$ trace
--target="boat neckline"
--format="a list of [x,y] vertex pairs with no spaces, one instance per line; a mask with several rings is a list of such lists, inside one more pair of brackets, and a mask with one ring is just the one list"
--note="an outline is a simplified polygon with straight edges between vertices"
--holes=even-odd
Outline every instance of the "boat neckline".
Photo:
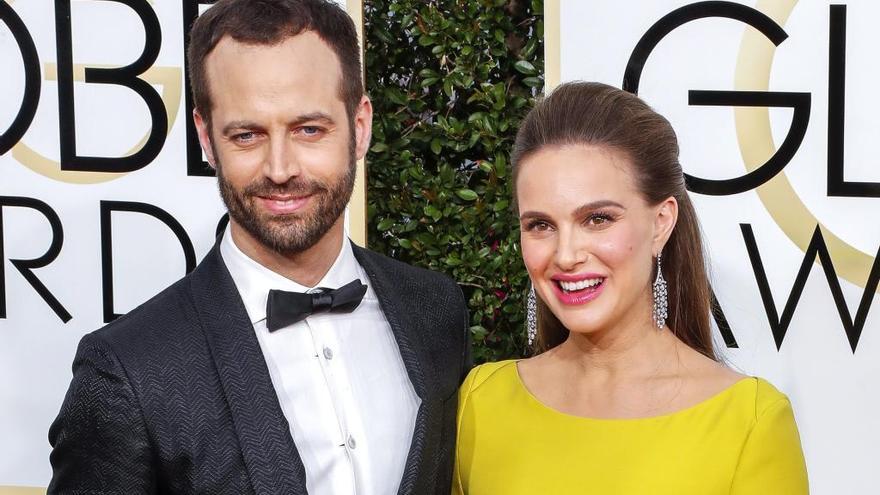
[[720,391],[697,403],[681,409],[660,415],[628,418],[606,418],[587,416],[582,416],[561,411],[546,404],[535,396],[522,379],[519,370],[518,364],[520,360],[512,360],[514,376],[518,387],[529,399],[542,409],[557,415],[583,421],[598,422],[633,422],[662,420],[689,413],[703,408],[729,394],[734,390],[741,387],[745,383],[755,383],[759,378],[752,376],[745,376]]

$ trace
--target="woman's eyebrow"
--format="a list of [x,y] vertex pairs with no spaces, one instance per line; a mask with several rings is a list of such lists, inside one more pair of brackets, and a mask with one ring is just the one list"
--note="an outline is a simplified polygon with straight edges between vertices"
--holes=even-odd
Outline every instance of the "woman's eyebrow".
[[586,203],[576,208],[573,213],[574,217],[581,216],[591,211],[603,208],[610,207],[614,207],[619,208],[625,210],[626,208],[622,205],[612,200],[598,200],[592,202]]

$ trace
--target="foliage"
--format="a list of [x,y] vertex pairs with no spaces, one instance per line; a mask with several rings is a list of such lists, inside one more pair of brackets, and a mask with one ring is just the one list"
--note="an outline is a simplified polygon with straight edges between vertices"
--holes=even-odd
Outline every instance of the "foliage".
[[371,248],[412,264],[445,272],[460,283],[469,304],[476,362],[525,355],[524,308],[528,279],[520,257],[518,221],[511,208],[510,154],[518,125],[543,87],[543,0],[365,0],[365,68],[367,87],[375,109],[372,147],[368,156],[368,241]]

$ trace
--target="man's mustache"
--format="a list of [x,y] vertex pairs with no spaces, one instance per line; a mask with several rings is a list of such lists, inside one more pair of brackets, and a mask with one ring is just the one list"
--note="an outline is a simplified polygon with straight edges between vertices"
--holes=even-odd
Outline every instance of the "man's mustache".
[[258,183],[247,186],[243,192],[245,196],[271,196],[275,195],[284,196],[306,196],[328,191],[328,187],[320,181],[293,179],[283,184],[277,184],[269,180],[265,180]]

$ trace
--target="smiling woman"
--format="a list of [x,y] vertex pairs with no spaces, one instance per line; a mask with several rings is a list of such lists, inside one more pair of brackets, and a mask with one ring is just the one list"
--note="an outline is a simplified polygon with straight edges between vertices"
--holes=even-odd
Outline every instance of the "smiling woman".
[[[540,299],[539,313],[545,322],[540,328],[538,343],[546,348],[566,337],[569,330],[577,332],[595,332],[615,326],[632,327],[645,320],[651,312],[649,292],[652,258],[659,253],[675,222],[677,203],[673,196],[657,205],[650,205],[637,194],[636,187],[624,154],[601,145],[561,144],[543,147],[525,160],[516,177],[518,202],[525,211],[521,213],[523,258]],[[605,295],[590,306],[584,304]],[[711,348],[700,350],[712,355]],[[642,290],[625,290],[638,287]]]
[[[553,274],[542,277],[535,273],[543,247],[554,247],[545,240],[559,241],[558,236],[537,236],[530,229],[530,221],[538,207],[544,216],[565,215],[567,220],[585,226],[585,230],[572,230],[561,224],[559,234],[576,236],[587,231],[597,233],[590,238],[597,248],[596,257],[619,266],[623,273],[617,273],[611,283],[639,289],[630,294],[624,295],[612,320],[618,322],[623,310],[630,318],[649,318],[651,311],[650,284],[657,255],[663,253],[664,274],[670,285],[668,328],[684,343],[710,358],[715,358],[711,340],[709,289],[697,216],[686,190],[674,131],[667,120],[628,93],[598,84],[566,85],[535,109],[520,129],[513,155],[515,196],[521,219],[524,259],[538,293],[538,312],[541,323],[538,327],[537,346],[539,351],[547,350],[563,342],[573,328],[559,321],[564,312],[548,310],[547,305],[554,305],[553,284],[541,284],[542,279],[552,280]],[[587,244],[573,237],[570,242],[558,242],[562,248],[570,249]]]
[[513,153],[515,199],[521,227],[521,253],[533,286],[538,311],[536,353],[531,359],[485,364],[471,371],[460,392],[455,495],[555,493],[562,494],[590,493],[691,495],[780,493],[798,495],[808,493],[805,464],[789,399],[763,379],[740,375],[717,362],[712,345],[709,296],[699,224],[685,187],[676,136],[669,122],[633,94],[599,83],[567,83],[559,87],[528,114],[519,131]]

